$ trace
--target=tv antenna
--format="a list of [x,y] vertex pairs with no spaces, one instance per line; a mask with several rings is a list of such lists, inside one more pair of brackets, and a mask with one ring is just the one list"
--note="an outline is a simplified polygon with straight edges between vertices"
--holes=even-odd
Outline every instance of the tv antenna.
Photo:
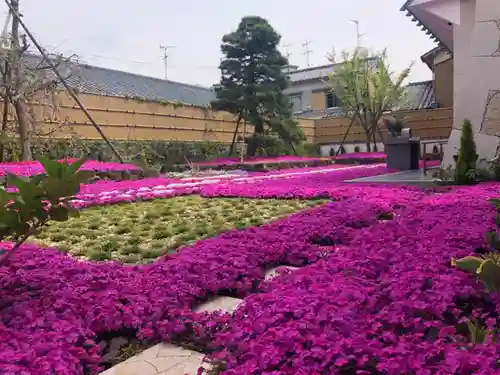
[[310,42],[311,41],[307,40],[302,44],[302,46],[304,49],[303,55],[305,55],[306,59],[307,68],[308,67],[310,67],[310,55],[312,52],[313,51],[309,48]]
[[160,49],[163,50],[163,57],[162,57],[164,64],[164,79],[167,80],[168,76],[168,50],[174,48],[176,48],[176,46],[172,46],[160,45]]
[[360,33],[359,21],[357,20],[350,20],[355,24],[356,28],[356,46],[359,47],[361,43],[361,38],[367,33]]
[[292,45],[290,44],[287,44],[283,45],[284,52],[285,51],[283,55],[288,59],[286,60],[289,60],[291,55],[290,51],[289,53],[289,47]]

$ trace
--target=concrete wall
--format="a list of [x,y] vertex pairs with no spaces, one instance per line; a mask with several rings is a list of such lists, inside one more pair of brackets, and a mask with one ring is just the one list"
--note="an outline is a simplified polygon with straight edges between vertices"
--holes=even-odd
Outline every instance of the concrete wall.
[[500,0],[461,0],[460,19],[460,25],[454,25],[454,118],[453,127],[445,153],[443,165],[454,165],[453,156],[458,152],[460,141],[461,127],[465,118],[470,119],[473,124],[479,157],[489,159],[495,156],[499,144],[500,128],[500,52],[499,48],[500,32],[498,25],[500,21]]

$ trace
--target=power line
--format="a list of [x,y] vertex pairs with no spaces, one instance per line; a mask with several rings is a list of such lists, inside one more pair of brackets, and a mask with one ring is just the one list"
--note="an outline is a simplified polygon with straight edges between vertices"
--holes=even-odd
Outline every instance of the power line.
[[310,42],[311,41],[307,40],[302,44],[303,49],[304,47],[304,52],[301,54],[306,56],[306,61],[307,67],[310,67],[310,55],[312,52],[312,51],[309,47]]
[[164,69],[165,69],[164,78],[167,79],[168,75],[168,50],[172,48],[176,48],[177,47],[173,46],[160,45],[160,49],[163,50],[164,54],[163,53]]

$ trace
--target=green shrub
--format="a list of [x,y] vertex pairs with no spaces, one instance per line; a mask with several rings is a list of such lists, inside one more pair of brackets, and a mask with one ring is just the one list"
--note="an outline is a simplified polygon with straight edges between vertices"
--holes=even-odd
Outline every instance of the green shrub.
[[477,155],[476,146],[473,133],[472,124],[467,118],[463,123],[460,144],[460,148],[456,164],[455,173],[455,182],[458,184],[470,184],[476,182],[476,167]]

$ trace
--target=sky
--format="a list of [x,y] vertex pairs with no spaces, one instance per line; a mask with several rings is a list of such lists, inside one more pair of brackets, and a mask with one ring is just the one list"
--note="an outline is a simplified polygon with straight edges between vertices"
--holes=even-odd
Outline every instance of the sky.
[[[236,29],[242,17],[252,15],[265,17],[282,37],[281,51],[289,55],[290,62],[302,69],[308,66],[303,43],[309,41],[309,66],[328,64],[327,56],[334,50],[339,57],[344,50],[352,50],[356,44],[356,25],[351,20],[358,20],[362,45],[376,51],[387,48],[390,65],[395,72],[399,72],[415,62],[409,80],[413,82],[431,79],[432,74],[427,66],[420,61],[420,56],[435,46],[434,42],[407,17],[400,9],[405,0],[311,0],[294,2],[289,0],[212,0],[208,1],[198,0],[87,0],[83,1],[65,0],[20,0],[21,11],[25,22],[40,43],[50,52],[56,52],[68,55],[75,54],[84,63],[156,77],[164,78],[165,72],[160,45],[173,46],[168,53],[168,79],[186,83],[208,86],[218,82],[220,76],[217,67],[221,59],[220,46],[222,36]],[[0,12],[6,17],[8,9],[3,0],[0,4]]]

